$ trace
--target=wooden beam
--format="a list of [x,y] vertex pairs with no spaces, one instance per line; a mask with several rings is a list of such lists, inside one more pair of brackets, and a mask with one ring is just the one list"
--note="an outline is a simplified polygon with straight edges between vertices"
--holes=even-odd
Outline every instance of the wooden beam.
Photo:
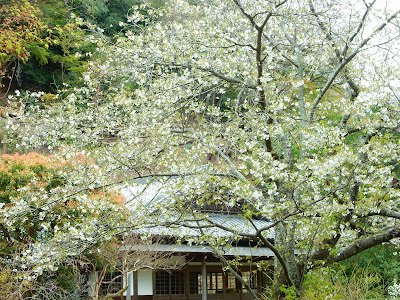
[[206,257],[206,255],[202,260],[202,300],[207,300],[207,277],[206,260],[205,262]]

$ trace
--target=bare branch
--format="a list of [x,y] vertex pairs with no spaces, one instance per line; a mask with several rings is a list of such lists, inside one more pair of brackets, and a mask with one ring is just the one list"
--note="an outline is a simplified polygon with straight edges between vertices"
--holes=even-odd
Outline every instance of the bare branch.
[[253,299],[258,300],[260,299],[257,295],[249,285],[246,281],[244,281],[243,277],[238,274],[238,272],[236,272],[230,263],[226,260],[224,256],[220,255],[218,255],[218,256],[225,265],[226,265],[229,272],[234,275],[235,278],[244,286],[245,286],[248,291],[252,296]]
[[258,31],[260,27],[258,26],[254,20],[254,17],[253,17],[245,11],[241,4],[240,4],[238,0],[235,0],[233,1],[235,4],[246,18],[249,19],[249,20],[255,29],[256,28]]
[[[279,54],[289,62],[297,68],[297,65],[295,61],[283,53],[281,51]],[[279,46],[273,42],[271,38],[264,33],[263,34],[263,35],[271,45],[275,48],[279,49]]]
[[365,2],[366,9],[356,30],[353,34],[348,40],[345,45],[344,49],[342,51],[342,56],[345,56],[347,52],[348,48],[350,44],[355,38],[359,33],[363,27],[365,23],[367,17],[373,5],[375,4],[376,0],[375,0],[370,4],[366,4]]

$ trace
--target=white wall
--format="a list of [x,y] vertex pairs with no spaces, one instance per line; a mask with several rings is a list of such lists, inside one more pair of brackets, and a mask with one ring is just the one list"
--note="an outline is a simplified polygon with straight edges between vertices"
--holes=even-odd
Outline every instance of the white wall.
[[153,281],[152,270],[139,270],[137,274],[138,274],[138,295],[153,295]]

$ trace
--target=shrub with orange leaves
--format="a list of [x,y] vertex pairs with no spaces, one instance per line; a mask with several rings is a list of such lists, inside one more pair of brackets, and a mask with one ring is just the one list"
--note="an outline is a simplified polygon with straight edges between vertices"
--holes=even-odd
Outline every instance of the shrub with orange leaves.
[[12,155],[4,154],[0,156],[0,202],[5,204],[10,203],[10,197],[18,195],[20,188],[27,187],[34,189],[49,189],[60,184],[60,178],[57,178],[56,174],[56,170],[60,167],[60,163],[50,156],[44,156],[37,153],[31,153],[22,155],[16,154]]
[[[86,166],[89,160],[79,155],[66,162],[52,156],[46,156],[36,153],[27,153],[29,154],[0,155],[0,253],[4,253],[12,254],[14,250],[32,243],[47,241],[56,236],[68,239],[67,233],[75,232],[77,236],[88,234],[79,232],[83,228],[87,228],[90,222],[99,227],[103,224],[110,227],[112,222],[111,216],[116,216],[120,211],[122,218],[126,211],[124,207],[125,200],[123,196],[113,191],[88,189],[77,187],[76,191],[72,191],[73,185],[68,185],[68,175],[78,171],[82,165]],[[89,227],[90,235],[95,236],[95,229]],[[96,240],[91,240],[89,244],[94,244]],[[0,254],[0,266],[2,258]]]
[[102,191],[95,191],[90,194],[90,198],[91,197],[95,199],[109,199],[109,201],[110,201],[117,204],[121,204],[121,205],[126,203],[126,198],[122,195],[121,194],[114,191],[106,191],[100,190]]

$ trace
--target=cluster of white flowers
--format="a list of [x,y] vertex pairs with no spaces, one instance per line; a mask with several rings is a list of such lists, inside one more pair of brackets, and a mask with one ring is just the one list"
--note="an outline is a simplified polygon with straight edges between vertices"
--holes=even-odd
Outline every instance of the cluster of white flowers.
[[400,299],[400,283],[397,283],[397,281],[395,278],[394,280],[390,286],[388,288],[388,294],[390,295],[391,299],[395,300]]

